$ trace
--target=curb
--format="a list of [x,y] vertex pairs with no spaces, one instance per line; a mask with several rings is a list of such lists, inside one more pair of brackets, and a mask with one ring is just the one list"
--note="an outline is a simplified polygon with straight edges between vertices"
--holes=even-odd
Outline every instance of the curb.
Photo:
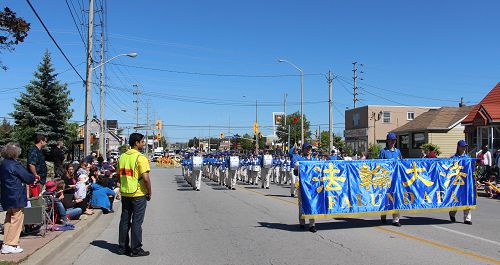
[[38,265],[45,264],[53,264],[49,262],[53,259],[56,254],[61,252],[65,250],[70,244],[73,241],[77,238],[89,227],[103,214],[102,211],[94,210],[95,215],[91,215],[85,220],[81,220],[75,225],[77,225],[75,230],[70,230],[63,233],[56,237],[48,243],[37,250],[30,255],[26,257],[22,260],[18,261],[17,264],[34,264]]

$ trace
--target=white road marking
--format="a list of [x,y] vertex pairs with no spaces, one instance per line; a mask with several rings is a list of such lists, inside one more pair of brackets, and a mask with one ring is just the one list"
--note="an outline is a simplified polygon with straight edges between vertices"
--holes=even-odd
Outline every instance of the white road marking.
[[495,241],[480,237],[465,233],[454,230],[439,226],[435,225],[432,225],[433,227],[446,231],[465,236],[478,240],[490,243],[495,245],[500,246],[500,242]]

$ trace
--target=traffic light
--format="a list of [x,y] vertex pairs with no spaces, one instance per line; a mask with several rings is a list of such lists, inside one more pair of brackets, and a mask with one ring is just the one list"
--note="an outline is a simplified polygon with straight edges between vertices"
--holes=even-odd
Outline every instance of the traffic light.
[[255,133],[256,135],[259,131],[259,126],[257,122],[255,122],[253,126],[254,135]]
[[262,133],[258,133],[259,140],[260,139],[262,139],[263,135],[262,137]]
[[157,120],[156,125],[158,130],[161,130],[162,128],[162,121],[161,120]]
[[293,117],[293,123],[298,123],[299,122],[299,118],[297,117]]
[[160,140],[161,138],[161,134],[159,131],[157,134],[157,139]]
[[84,130],[83,126],[79,128],[79,137],[82,138],[84,137]]
[[224,133],[220,133],[220,139],[223,139],[224,137]]

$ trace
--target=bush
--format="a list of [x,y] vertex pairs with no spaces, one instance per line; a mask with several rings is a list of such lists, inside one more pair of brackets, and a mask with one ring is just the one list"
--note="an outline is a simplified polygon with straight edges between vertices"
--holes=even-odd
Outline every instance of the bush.
[[382,148],[379,144],[371,144],[368,149],[368,158],[371,159],[377,159],[379,156],[380,152]]
[[424,150],[431,151],[435,151],[437,156],[441,155],[442,151],[441,153],[439,146],[435,145],[437,144],[429,143],[425,143],[427,144],[424,144],[420,147]]

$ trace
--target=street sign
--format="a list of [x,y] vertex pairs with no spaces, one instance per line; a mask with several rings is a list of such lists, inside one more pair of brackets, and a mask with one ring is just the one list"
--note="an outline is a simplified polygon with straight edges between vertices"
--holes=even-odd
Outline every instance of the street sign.
[[224,137],[224,133],[220,133],[220,139],[223,139]]

